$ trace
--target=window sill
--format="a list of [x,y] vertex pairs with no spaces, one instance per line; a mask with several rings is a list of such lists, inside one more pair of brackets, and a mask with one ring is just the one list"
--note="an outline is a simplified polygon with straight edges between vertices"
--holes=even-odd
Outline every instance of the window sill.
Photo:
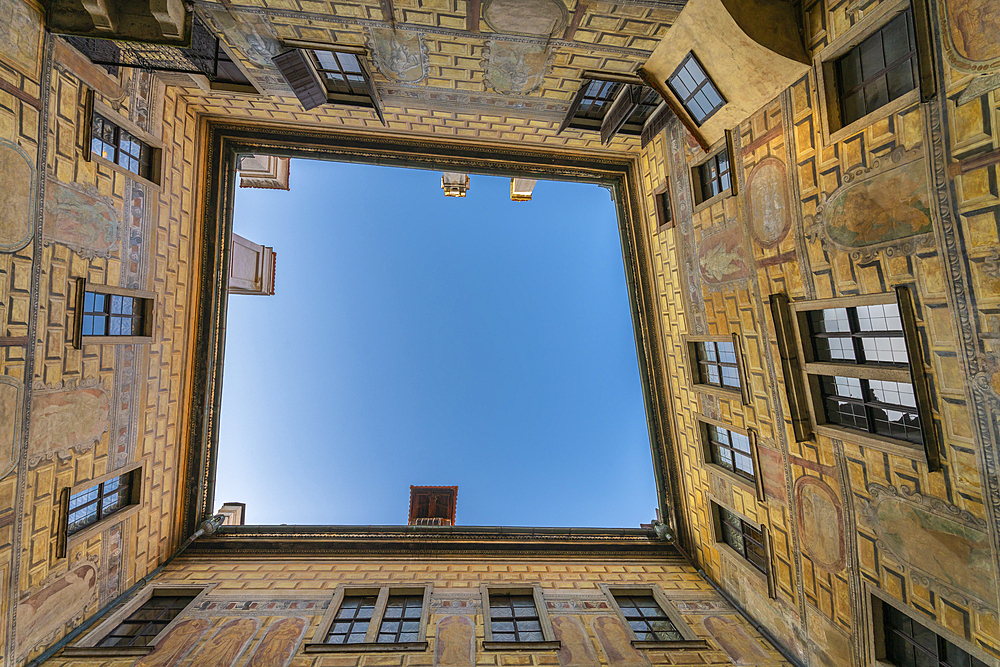
[[64,657],[86,657],[109,658],[139,657],[147,655],[153,652],[155,645],[154,646],[136,647],[92,647],[72,646],[64,648],[60,655]]
[[900,440],[896,440],[875,434],[824,424],[817,424],[814,428],[815,433],[832,439],[836,439],[870,448],[921,463],[927,464],[927,455],[923,445]]
[[707,650],[711,649],[710,644],[705,640],[656,641],[644,640],[632,640],[631,643],[633,647],[646,650]]
[[709,470],[710,474],[718,476],[737,486],[746,493],[758,499],[757,488],[755,482],[742,477],[724,467],[712,462],[706,462],[705,467]]
[[[159,193],[162,189],[160,184],[145,178],[121,166],[116,163],[101,156],[91,154],[90,161],[97,163],[149,187]],[[162,159],[162,153],[160,157],[155,155],[153,159]],[[157,148],[154,145],[153,149]]]
[[96,344],[104,345],[111,344],[145,344],[153,342],[153,336],[88,336],[81,336],[81,345]]
[[759,570],[725,542],[718,541],[714,545],[719,552],[727,557],[741,570],[761,582],[764,586],[765,592],[769,598],[776,598],[773,588],[771,579],[769,575]]
[[311,653],[369,652],[387,652],[426,651],[429,645],[427,641],[418,641],[416,642],[381,643],[328,644],[324,643],[308,643],[304,645],[304,653]]
[[722,192],[693,206],[692,213],[696,214],[707,208],[728,198],[729,197],[733,197],[735,196],[730,189],[729,191]]
[[528,651],[537,650],[559,650],[561,647],[561,642],[557,640],[555,641],[534,641],[512,642],[483,641],[483,649],[488,651],[492,650],[501,651],[511,651],[524,650]]
[[128,519],[139,511],[141,507],[138,503],[123,509],[119,510],[111,514],[104,519],[72,534],[68,535],[67,540],[67,550],[77,544],[93,536],[102,532],[112,526]]
[[695,391],[710,394],[718,397],[737,401],[742,404],[745,404],[743,393],[741,389],[734,389],[719,387],[712,385],[700,383],[692,384]]

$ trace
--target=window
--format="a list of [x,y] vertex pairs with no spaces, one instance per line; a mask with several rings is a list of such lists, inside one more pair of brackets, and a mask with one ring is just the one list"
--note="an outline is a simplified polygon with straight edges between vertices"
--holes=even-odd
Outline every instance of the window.
[[734,431],[712,424],[704,424],[711,462],[752,482],[755,482],[755,468],[752,455],[750,439],[748,435]]
[[725,104],[725,100],[692,52],[689,52],[680,65],[668,79],[667,84],[698,126],[702,125],[706,120]]
[[728,147],[709,157],[706,161],[692,169],[692,180],[695,190],[695,198],[696,204],[702,203],[718,195],[732,191],[729,155]]
[[91,147],[92,155],[98,155],[148,180],[150,178],[152,149],[127,131],[119,127],[99,114],[95,113],[92,120],[91,137]]
[[636,77],[602,75],[598,73],[585,73],[585,78],[558,132],[562,132],[567,127],[584,130],[600,131],[605,143],[618,133],[640,136],[646,123],[661,104],[662,100],[659,94]]
[[423,650],[427,648],[426,629],[430,595],[430,586],[407,587],[349,588],[341,586],[337,589],[326,616],[321,624],[312,644],[306,646],[306,652]]
[[769,579],[768,572],[768,564],[766,540],[763,529],[759,526],[746,520],[735,513],[723,507],[715,505],[719,521],[717,539],[727,545],[755,569]]
[[682,639],[680,633],[656,602],[652,595],[616,595],[615,600],[628,624],[634,631],[638,640],[643,641],[677,641]]
[[697,638],[674,607],[658,587],[629,588],[613,587],[601,584],[601,588],[629,632],[633,645],[649,648],[660,648],[662,643],[669,643],[671,647],[696,648],[705,643]]
[[841,308],[831,308],[808,312],[808,321],[816,359],[820,361],[905,365],[909,363],[901,318],[897,303],[880,304]]
[[485,636],[484,649],[507,649],[529,646],[533,649],[544,648],[559,649],[559,642],[554,640],[554,635],[548,618],[540,587],[503,589],[483,586],[481,590],[483,602]]
[[62,489],[59,500],[60,517],[56,546],[56,558],[65,557],[69,543],[83,540],[107,527],[105,521],[119,523],[139,510],[141,499],[141,481],[143,477],[143,464],[140,462],[71,488]]
[[819,98],[820,127],[824,144],[830,145],[846,139],[874,123],[898,114],[921,100],[928,101],[936,94],[932,49],[921,48],[923,43],[930,44],[933,19],[924,6],[911,0],[887,0],[871,10],[814,55],[814,70]]
[[735,345],[730,341],[708,342],[696,343],[699,382],[719,387],[740,388],[740,382]]
[[899,667],[986,667],[987,663],[972,655],[955,644],[936,634],[904,613],[889,604],[881,603],[882,611],[882,625],[884,633],[884,656],[880,656],[883,660]]
[[172,594],[156,592],[144,603],[127,616],[109,633],[96,643],[96,647],[150,647],[155,645],[156,639],[163,631],[196,597],[198,593]]
[[82,278],[78,282],[79,291],[77,327],[75,339],[77,349],[85,342],[118,343],[149,342],[152,337],[153,297],[152,293],[88,284]]
[[[839,298],[807,302],[790,302],[772,299],[772,310],[777,305],[776,330],[780,339],[792,334],[798,339],[798,346],[781,339],[778,345],[804,361],[800,369],[797,361],[788,367],[788,371],[801,373],[804,380],[803,393],[789,389],[789,404],[797,403],[792,411],[808,415],[817,433],[858,442],[877,449],[926,461],[933,470],[939,464],[937,439],[930,410],[929,387],[927,383],[915,315],[907,287],[897,287],[894,293]],[[777,326],[778,319],[784,319],[783,310],[790,309],[793,332],[786,326]]]
[[826,419],[830,422],[846,427],[918,444],[922,444],[922,431],[912,384],[892,381],[836,376],[819,376],[820,386]]
[[671,228],[674,226],[673,214],[670,193],[669,180],[666,180],[654,193],[654,201],[658,227],[658,231]]
[[70,495],[69,501],[67,530],[68,535],[72,535],[89,526],[99,522],[129,505],[134,504],[133,497],[132,472],[108,480],[91,487]]
[[750,396],[745,378],[742,353],[737,335],[710,337],[684,337],[687,344],[694,389],[731,399],[738,394],[745,405],[750,405]]
[[835,68],[842,125],[848,125],[916,88],[919,78],[912,8],[897,15],[881,28],[869,36],[835,62]]
[[304,48],[289,50],[274,57],[273,61],[292,88],[304,109],[309,110],[326,103],[370,108],[375,112],[381,122],[385,123],[382,112],[380,100],[374,86],[362,51],[352,48],[313,48],[313,43],[286,41],[287,46],[301,44]]
[[198,603],[208,591],[210,587],[179,587],[161,584],[154,584],[145,587],[142,591],[81,639],[78,643],[63,649],[63,656],[104,656],[109,657],[140,656],[152,652],[154,648],[178,622],[182,622],[185,610]]
[[961,637],[954,637],[954,642],[940,634],[950,634],[943,628],[940,633],[931,630],[923,623],[917,622],[905,612],[886,601],[873,596],[872,603],[873,626],[877,637],[874,643],[877,663],[881,665],[889,664],[900,667],[986,667],[989,663],[973,654],[975,648],[959,646],[955,641],[965,643]]

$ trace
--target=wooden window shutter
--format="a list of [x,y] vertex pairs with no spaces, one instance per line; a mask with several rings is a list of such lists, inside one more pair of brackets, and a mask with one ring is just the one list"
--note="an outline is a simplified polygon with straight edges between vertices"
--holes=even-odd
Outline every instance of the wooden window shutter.
[[659,132],[665,128],[670,118],[673,114],[669,106],[665,103],[661,103],[659,107],[647,121],[642,130],[641,137],[641,146],[645,147]]
[[584,79],[582,84],[569,107],[568,111],[557,132],[557,135],[567,128],[574,118],[581,104],[587,89],[591,83],[591,79]]
[[327,102],[327,91],[307,52],[303,50],[290,50],[276,56],[272,59],[299,100],[305,110],[313,109]]
[[625,86],[606,114],[601,125],[601,140],[602,144],[608,143],[626,123],[639,104],[642,86],[635,84]]

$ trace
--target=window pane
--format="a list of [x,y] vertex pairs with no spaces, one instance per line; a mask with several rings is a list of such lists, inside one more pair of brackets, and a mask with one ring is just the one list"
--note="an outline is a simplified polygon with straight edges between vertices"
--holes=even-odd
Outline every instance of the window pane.
[[860,51],[856,49],[851,51],[848,55],[842,58],[838,63],[843,91],[846,92],[852,90],[860,85],[863,79],[861,75],[861,70]]
[[889,23],[882,31],[882,37],[885,63],[889,65],[906,56],[911,49],[909,36],[910,32],[907,25],[907,13],[903,13]]
[[911,90],[915,88],[913,73],[911,64],[908,60],[895,67],[887,73],[887,77],[888,97],[889,101],[895,100]]
[[885,67],[885,62],[883,56],[881,36],[877,33],[860,44],[860,55],[862,67],[862,71],[866,79],[876,74]]
[[864,87],[866,109],[870,112],[884,105],[889,101],[885,77],[880,77]]

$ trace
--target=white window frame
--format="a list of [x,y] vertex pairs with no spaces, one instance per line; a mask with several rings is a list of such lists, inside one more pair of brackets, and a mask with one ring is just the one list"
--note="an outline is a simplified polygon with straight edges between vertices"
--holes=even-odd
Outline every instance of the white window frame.
[[[729,335],[715,336],[707,336],[685,335],[682,340],[687,357],[687,367],[691,375],[691,385],[694,390],[730,400],[738,399],[743,405],[751,406],[751,397],[748,384],[749,374],[746,368],[741,340],[738,334],[734,333]],[[740,384],[740,388],[733,388],[718,386],[701,382],[701,377],[697,353],[697,344],[708,342],[733,342]]]
[[[131,121],[94,98],[94,89],[88,89],[85,102],[83,137],[83,157],[85,161],[97,163],[136,181],[145,184],[157,192],[161,191],[164,155],[164,143]],[[118,127],[127,131],[147,145],[150,151],[150,179],[145,178],[100,155],[93,154],[91,148],[93,117],[95,113],[100,115]]]
[[[726,555],[740,569],[754,578],[764,583],[769,598],[776,598],[776,584],[773,572],[773,551],[768,526],[749,517],[734,508],[731,503],[726,503],[710,492],[709,496],[714,545],[720,553]],[[765,543],[764,548],[767,559],[767,573],[762,572],[726,542],[724,537],[720,508],[729,511],[748,523],[758,528],[762,535]]]
[[[180,622],[185,620],[185,612],[204,601],[205,597],[217,584],[189,586],[163,582],[147,585],[109,617],[89,632],[77,643],[64,649],[61,655],[68,657],[118,657],[141,656],[151,653],[159,642]],[[151,645],[143,647],[103,647],[95,645],[116,628],[123,620],[155,595],[178,595],[196,593],[195,598],[156,636]]]
[[[807,411],[797,407],[797,411],[809,416],[812,431],[821,435],[860,444],[867,447],[926,464],[931,471],[940,469],[939,443],[931,409],[929,383],[912,299],[908,288],[900,285],[891,292],[816,300],[787,302],[795,350],[804,386],[804,395],[799,396]],[[807,341],[809,336],[808,313],[812,311],[893,303],[898,305],[907,350],[908,368],[894,368],[870,364],[860,364],[813,361],[812,347]],[[827,423],[819,383],[819,376],[838,376],[892,381],[910,384],[913,388],[922,429],[923,445]],[[780,338],[785,332],[775,326]],[[788,398],[791,404],[795,398],[790,392]]]
[[[493,650],[505,651],[520,650],[560,650],[561,642],[555,638],[541,586],[537,585],[525,586],[510,586],[482,584],[480,588],[482,603],[484,630],[483,649],[488,651]],[[532,595],[543,637],[543,641],[493,641],[492,621],[490,611],[490,594],[501,595]]]
[[[433,583],[364,586],[341,584],[337,586],[327,611],[320,623],[311,643],[307,643],[304,647],[305,653],[383,652],[425,651],[428,647],[426,636],[430,613],[430,605]],[[417,641],[409,642],[379,643],[376,638],[383,619],[389,595],[422,595],[421,615]],[[366,633],[365,643],[333,644],[324,642],[345,597],[358,595],[373,596],[377,598],[373,614]]]
[[[56,558],[64,558],[69,549],[101,532],[110,526],[126,520],[138,512],[142,505],[141,498],[144,488],[147,458],[96,478],[77,483],[71,487],[65,487],[60,491],[59,502],[59,527],[56,540]],[[125,475],[132,475],[132,500],[139,499],[103,518],[99,521],[72,534],[68,535],[69,503],[71,496],[110,480]]]
[[[156,294],[149,291],[128,289],[112,286],[92,283],[84,278],[78,278],[76,282],[77,292],[74,302],[75,306],[75,319],[73,323],[73,345],[75,349],[82,349],[83,345],[96,344],[125,344],[150,343],[154,342],[154,328],[156,308]],[[125,296],[145,300],[144,306],[146,310],[144,320],[145,331],[142,335],[112,336],[83,335],[84,298],[87,291],[101,294]]]
[[[648,649],[709,649],[708,643],[704,640],[698,638],[673,604],[659,586],[655,585],[632,586],[628,585],[611,585],[600,582],[599,587],[606,597],[610,605],[626,629],[630,637],[632,645],[637,648]],[[660,608],[684,639],[676,641],[640,640],[628,622],[616,599],[614,594],[641,596],[652,596]]]
[[[718,474],[754,496],[758,502],[765,502],[758,450],[758,434],[755,428],[739,428],[729,423],[710,418],[700,413],[696,415],[700,445],[697,449],[702,465],[713,474]],[[731,432],[747,436],[750,443],[750,456],[754,470],[754,480],[747,479],[714,462],[712,456],[711,443],[708,434],[708,425],[726,429]]]

